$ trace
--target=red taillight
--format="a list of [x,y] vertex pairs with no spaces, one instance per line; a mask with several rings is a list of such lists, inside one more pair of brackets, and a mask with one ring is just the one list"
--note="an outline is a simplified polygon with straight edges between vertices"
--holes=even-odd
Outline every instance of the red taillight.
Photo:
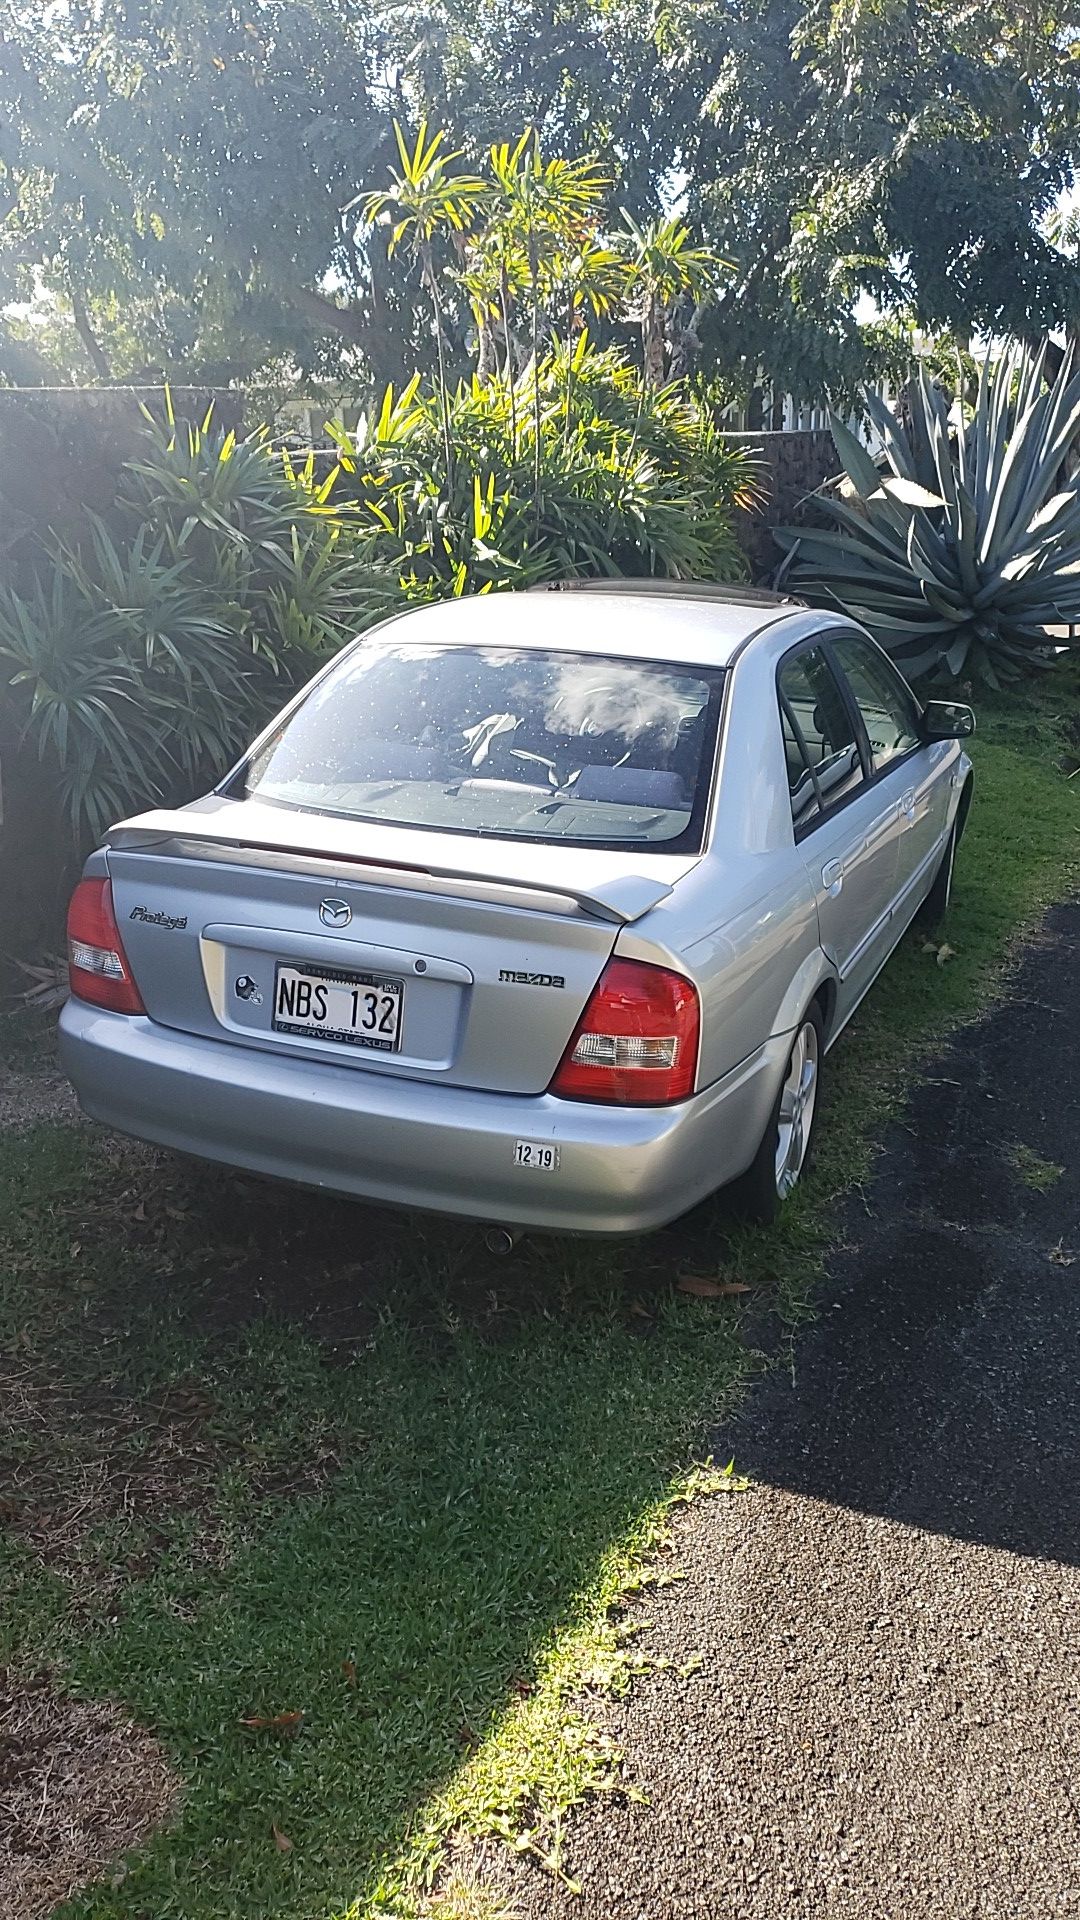
[[107,879],[87,878],[79,882],[71,900],[67,921],[70,991],[75,997],[115,1012],[127,1014],[143,1014],[145,1009],[124,950],[114,912],[110,883]]
[[693,984],[673,971],[632,960],[614,959],[608,963],[593,993],[549,1090],[566,1098],[632,1105],[660,1105],[684,1099],[694,1090],[699,1044],[699,999]]

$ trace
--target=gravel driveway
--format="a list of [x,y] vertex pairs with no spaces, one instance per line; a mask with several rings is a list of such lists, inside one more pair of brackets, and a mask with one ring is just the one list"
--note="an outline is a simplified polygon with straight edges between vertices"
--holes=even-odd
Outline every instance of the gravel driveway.
[[817,1326],[796,1345],[797,1376],[778,1373],[716,1446],[753,1480],[748,1494],[698,1504],[683,1521],[679,1552],[689,1578],[651,1600],[650,1653],[675,1663],[604,1713],[650,1806],[597,1801],[571,1820],[564,1854],[584,1893],[577,1899],[525,1864],[491,1870],[522,1920],[1045,1920],[1080,1909],[1080,907],[1057,910],[1020,970],[1009,1002],[956,1040],[891,1133],[872,1188],[847,1203]]

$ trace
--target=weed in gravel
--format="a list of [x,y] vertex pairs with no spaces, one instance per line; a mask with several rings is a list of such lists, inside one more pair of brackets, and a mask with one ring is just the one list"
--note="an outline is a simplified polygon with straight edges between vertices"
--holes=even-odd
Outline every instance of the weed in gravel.
[[1046,1161],[1024,1143],[1015,1143],[1006,1153],[1007,1161],[1023,1184],[1037,1193],[1046,1194],[1062,1177],[1065,1170],[1062,1166]]
[[425,1906],[422,1920],[516,1920],[513,1912],[472,1877],[453,1874],[448,1879],[444,1889]]

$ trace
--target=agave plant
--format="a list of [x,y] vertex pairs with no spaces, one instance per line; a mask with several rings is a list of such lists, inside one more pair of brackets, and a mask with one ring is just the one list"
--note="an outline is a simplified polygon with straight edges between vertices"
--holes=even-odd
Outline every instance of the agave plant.
[[776,536],[790,557],[782,569],[786,582],[862,621],[911,677],[931,674],[975,676],[996,687],[1053,658],[1048,627],[1080,622],[1080,484],[1075,445],[1080,428],[1080,378],[1069,356],[1050,379],[1045,356],[1015,346],[983,365],[975,407],[951,406],[923,372],[911,388],[910,425],[901,425],[881,400],[867,393],[866,407],[883,443],[880,464],[835,417],[831,429],[854,496],[826,491],[817,500],[834,527],[781,528]]

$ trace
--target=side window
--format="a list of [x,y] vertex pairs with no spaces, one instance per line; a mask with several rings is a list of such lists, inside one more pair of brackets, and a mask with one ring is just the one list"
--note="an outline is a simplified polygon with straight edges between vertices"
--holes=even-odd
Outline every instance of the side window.
[[786,703],[780,708],[793,823],[797,830],[805,825],[820,812],[817,792],[803,746],[793,727],[789,708]]
[[853,723],[839,684],[822,650],[815,647],[798,654],[782,665],[779,676],[781,716],[793,820],[797,830],[809,823],[820,811],[826,811],[850,794],[863,780],[863,769]]
[[878,771],[919,744],[919,712],[913,696],[884,654],[856,636],[844,635],[832,639],[834,653],[849,683],[863,718],[872,751],[874,769]]

